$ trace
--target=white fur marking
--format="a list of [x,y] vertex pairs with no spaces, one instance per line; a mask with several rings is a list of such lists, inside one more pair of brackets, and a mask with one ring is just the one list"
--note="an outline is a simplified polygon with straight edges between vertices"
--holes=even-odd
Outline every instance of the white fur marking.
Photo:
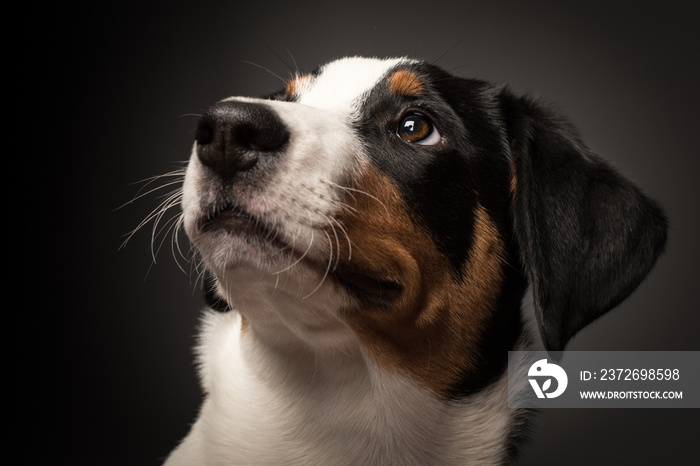
[[308,91],[303,93],[299,99],[299,103],[317,108],[330,110],[335,112],[354,115],[357,110],[357,104],[367,92],[374,88],[381,78],[385,76],[388,70],[402,62],[408,63],[407,59],[397,59],[383,60],[352,57],[339,60],[331,63],[323,67],[319,76]]
[[[401,59],[385,60],[349,58],[326,65],[310,86],[304,88],[298,104],[242,98],[231,99],[262,104],[272,108],[290,131],[289,147],[277,170],[266,173],[265,183],[229,187],[239,206],[277,229],[278,239],[292,245],[304,259],[292,255],[272,254],[264,244],[252,244],[233,232],[198,232],[197,218],[220,197],[221,182],[205,172],[194,150],[187,171],[182,204],[185,228],[208,268],[216,274],[221,292],[238,310],[223,314],[208,312],[203,321],[199,351],[200,376],[206,395],[199,417],[188,435],[169,457],[167,465],[378,465],[433,465],[498,464],[504,460],[504,440],[509,433],[513,410],[508,409],[506,376],[467,400],[452,403],[437,399],[435,394],[391,370],[374,365],[340,315],[349,298],[331,283],[320,286],[321,273],[306,263],[325,258],[331,251],[331,238],[323,229],[338,210],[338,185],[365,160],[351,127],[362,99]],[[240,313],[246,316],[246,330]]]

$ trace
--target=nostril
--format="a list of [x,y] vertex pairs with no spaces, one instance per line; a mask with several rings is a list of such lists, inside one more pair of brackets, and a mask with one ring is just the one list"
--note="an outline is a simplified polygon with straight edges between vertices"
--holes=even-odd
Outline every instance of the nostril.
[[202,163],[213,169],[222,177],[228,178],[259,165],[266,166],[273,163],[283,155],[285,145],[289,138],[289,131],[273,109],[256,103],[230,101],[218,104],[212,107],[203,115],[198,124],[195,135],[198,156]]
[[206,116],[201,118],[196,129],[195,136],[195,141],[200,144],[209,144],[213,142],[215,130],[215,123],[209,118]]
[[265,150],[263,146],[257,144],[257,143],[254,139],[254,133],[256,132],[247,126],[243,126],[245,127],[238,128],[237,133],[234,137],[240,143],[242,147],[255,151],[263,151]]
[[241,145],[255,151],[267,152],[276,150],[286,143],[288,138],[288,134],[285,128],[280,125],[280,122],[276,121],[272,122],[258,121],[256,125],[245,125],[237,129],[237,133],[234,137]]

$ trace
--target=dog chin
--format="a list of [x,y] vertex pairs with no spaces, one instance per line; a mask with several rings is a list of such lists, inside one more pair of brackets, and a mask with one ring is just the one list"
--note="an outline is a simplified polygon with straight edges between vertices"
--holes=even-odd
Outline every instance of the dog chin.
[[[198,242],[197,249],[207,268],[217,276],[229,275],[240,269],[260,275],[266,274],[273,275],[281,274],[294,263],[294,254],[290,251],[281,251],[264,244],[224,232],[218,232]],[[302,264],[295,268],[297,273],[305,269]],[[221,236],[227,236],[222,240]]]

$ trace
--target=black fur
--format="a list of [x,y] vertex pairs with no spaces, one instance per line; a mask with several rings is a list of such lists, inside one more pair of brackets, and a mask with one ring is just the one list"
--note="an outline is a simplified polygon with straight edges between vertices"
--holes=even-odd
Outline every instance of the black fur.
[[[450,261],[455,279],[460,276],[463,264],[467,260],[473,234],[473,213],[478,197],[474,184],[475,168],[471,159],[475,157],[477,151],[465,131],[465,126],[449,104],[434,89],[428,88],[423,94],[413,97],[392,95],[387,85],[378,85],[363,103],[361,120],[357,130],[358,136],[365,144],[367,153],[377,167],[395,181],[410,211],[426,226],[439,249]],[[408,144],[396,136],[396,130],[403,116],[414,110],[418,110],[432,120],[449,143],[439,147]],[[437,81],[438,70],[422,65],[409,67],[426,82]]]
[[[470,249],[474,226],[473,212],[477,202],[485,207],[509,246],[507,277],[498,310],[493,316],[478,351],[484,363],[477,376],[466,377],[453,391],[454,397],[466,396],[486,386],[505,370],[507,350],[512,349],[522,327],[518,308],[528,282],[532,286],[540,333],[548,351],[561,351],[574,334],[625,299],[647,274],[662,251],[666,240],[667,222],[662,210],[633,184],[587,148],[569,122],[548,107],[479,80],[456,78],[434,66],[423,64],[410,66],[427,90],[417,97],[393,96],[385,86],[378,86],[364,103],[362,123],[357,131],[374,163],[397,183],[411,212],[426,226],[439,249],[448,257],[457,281]],[[439,148],[405,144],[394,133],[401,117],[411,110],[418,110],[432,118],[447,143]],[[515,193],[511,192],[511,179],[515,177]]]
[[[533,293],[535,313],[541,336],[547,350],[559,353],[576,333],[625,299],[643,280],[663,250],[667,237],[667,221],[662,209],[609,164],[588,150],[571,124],[547,105],[480,80],[457,78],[430,64],[405,64],[387,73],[387,78],[400,68],[411,69],[423,86],[423,91],[413,96],[394,95],[384,80],[364,98],[355,132],[375,166],[395,182],[413,219],[428,231],[438,250],[449,260],[453,279],[461,283],[475,233],[475,213],[478,206],[485,208],[506,246],[502,260],[504,281],[497,301],[471,358],[473,365],[446,393],[447,402],[462,400],[492,385],[506,371],[508,354],[523,335],[521,302],[529,285]],[[252,169],[271,169],[275,159],[284,155],[289,132],[271,110],[254,104],[226,103],[213,107],[201,121],[197,135],[200,159],[211,169],[228,178]],[[444,141],[434,147],[406,143],[395,134],[405,115],[416,110],[432,120]],[[531,412],[514,409],[506,445],[509,460],[514,460],[518,446],[527,435]],[[351,270],[342,266],[334,274],[350,292],[369,296],[365,272]],[[210,308],[226,313],[231,307],[216,293],[214,281],[207,277],[204,282],[205,297]],[[366,301],[378,306],[397,297],[400,285],[383,281],[384,292]],[[293,101],[296,97],[280,91],[266,98]],[[227,132],[213,131],[225,116]]]
[[512,207],[515,236],[520,246],[522,261],[533,290],[535,309],[541,334],[546,347],[549,351],[561,351],[574,334],[625,299],[643,280],[664,248],[667,232],[667,220],[658,205],[646,197],[639,189],[586,147],[570,124],[548,108],[529,99],[518,97],[505,89],[500,96],[503,113],[512,147],[517,185]]
[[[361,109],[362,118],[355,129],[373,163],[395,181],[416,221],[425,225],[439,250],[449,259],[454,279],[459,281],[471,247],[474,230],[474,212],[477,205],[484,206],[508,246],[502,295],[478,349],[481,368],[476,375],[466,376],[453,388],[451,398],[462,398],[489,385],[507,366],[507,351],[512,350],[522,330],[520,303],[528,284],[532,287],[539,329],[547,350],[560,352],[574,334],[625,299],[645,277],[664,248],[668,223],[661,209],[607,163],[592,153],[581,141],[574,127],[550,107],[480,80],[457,78],[434,66],[423,63],[400,66],[411,70],[425,87],[418,96],[398,96],[391,93],[387,84],[379,84],[366,98]],[[432,120],[446,141],[438,146],[409,145],[395,135],[399,122],[409,111],[419,111]],[[207,285],[208,303],[220,311],[228,310]],[[267,97],[278,100],[295,100],[281,91]]]
[[[464,398],[487,387],[507,369],[507,351],[512,350],[521,331],[520,305],[526,286],[525,276],[518,264],[518,246],[512,238],[509,211],[510,153],[499,112],[496,89],[486,82],[453,77],[435,66],[422,64],[409,67],[425,86],[425,91],[417,97],[393,96],[386,86],[379,85],[365,101],[358,133],[375,165],[397,183],[409,210],[430,233],[438,248],[451,262],[453,279],[461,282],[464,265],[468,261],[474,233],[474,212],[478,203],[485,208],[501,233],[508,248],[505,284],[495,311],[486,327],[475,358],[478,369],[465,374],[450,391],[450,399]],[[446,143],[438,147],[406,144],[394,134],[401,117],[411,110],[417,110],[431,118]]]

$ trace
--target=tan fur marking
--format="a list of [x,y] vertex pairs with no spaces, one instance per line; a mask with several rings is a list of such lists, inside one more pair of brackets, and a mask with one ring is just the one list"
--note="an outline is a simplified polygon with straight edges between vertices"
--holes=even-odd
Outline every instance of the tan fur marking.
[[389,89],[393,94],[401,96],[417,96],[422,94],[425,90],[424,86],[418,78],[413,72],[406,70],[399,70],[391,75],[388,79]]
[[505,257],[505,246],[496,228],[483,207],[479,206],[475,213],[474,237],[469,260],[464,266],[462,282],[457,283],[452,279],[448,259],[438,251],[429,234],[416,224],[404,207],[397,189],[389,179],[372,169],[366,169],[357,187],[381,200],[382,204],[365,195],[354,194],[354,200],[346,200],[358,211],[345,221],[345,227],[353,242],[352,261],[358,267],[377,271],[385,277],[392,277],[404,285],[404,294],[389,308],[381,307],[349,309],[346,316],[349,325],[354,329],[367,352],[381,365],[387,366],[417,380],[440,395],[445,395],[465,374],[476,369],[477,348],[490,315],[494,312],[495,302],[503,283],[502,264],[498,257]]
[[297,95],[301,93],[306,88],[310,85],[312,81],[312,77],[309,75],[302,75],[300,76],[296,76],[288,82],[285,89],[287,94],[291,96]]

